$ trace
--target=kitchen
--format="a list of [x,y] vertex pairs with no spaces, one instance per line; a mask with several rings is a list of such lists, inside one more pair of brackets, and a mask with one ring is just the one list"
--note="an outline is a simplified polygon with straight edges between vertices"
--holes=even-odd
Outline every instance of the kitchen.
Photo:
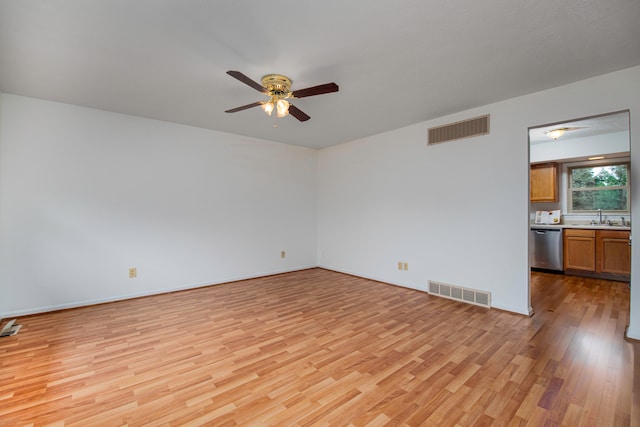
[[629,110],[529,128],[530,154],[530,225],[529,251],[530,267],[535,270],[601,278],[628,282],[630,278],[631,255],[630,190],[630,155]]

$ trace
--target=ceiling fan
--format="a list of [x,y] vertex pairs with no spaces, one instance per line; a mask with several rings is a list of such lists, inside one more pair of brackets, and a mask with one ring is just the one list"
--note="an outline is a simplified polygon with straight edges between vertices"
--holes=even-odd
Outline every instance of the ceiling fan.
[[550,138],[554,140],[556,140],[565,134],[566,132],[571,131],[577,130],[585,128],[586,127],[558,127],[545,132],[545,135]]
[[340,89],[336,83],[329,83],[292,91],[291,90],[291,79],[285,76],[277,74],[273,74],[265,75],[261,80],[261,84],[255,81],[238,71],[226,71],[229,75],[262,93],[270,97],[268,101],[259,101],[249,104],[224,111],[227,113],[232,113],[259,106],[270,116],[275,108],[277,117],[284,117],[289,114],[302,122],[309,120],[310,116],[305,113],[295,106],[289,103],[288,99],[294,99],[318,95],[332,92],[336,92]]

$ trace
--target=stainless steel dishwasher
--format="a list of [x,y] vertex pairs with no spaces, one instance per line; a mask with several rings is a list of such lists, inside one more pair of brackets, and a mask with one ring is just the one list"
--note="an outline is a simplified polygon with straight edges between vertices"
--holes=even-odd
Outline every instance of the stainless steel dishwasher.
[[562,271],[563,269],[563,248],[562,229],[558,228],[553,229],[535,228],[530,229],[529,247],[530,265],[533,268]]

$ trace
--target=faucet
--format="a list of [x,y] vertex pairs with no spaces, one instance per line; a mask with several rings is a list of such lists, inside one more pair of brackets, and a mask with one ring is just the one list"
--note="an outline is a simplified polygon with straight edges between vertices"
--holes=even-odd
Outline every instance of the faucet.
[[602,209],[598,209],[597,212],[598,212],[599,220],[598,224],[603,224],[602,217]]
[[621,217],[621,220],[622,226],[626,226],[626,222],[624,217]]

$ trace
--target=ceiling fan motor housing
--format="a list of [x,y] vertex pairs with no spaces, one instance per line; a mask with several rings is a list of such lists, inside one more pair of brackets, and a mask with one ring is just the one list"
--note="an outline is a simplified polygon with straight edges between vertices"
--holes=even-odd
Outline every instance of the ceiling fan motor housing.
[[291,92],[290,90],[292,82],[288,77],[282,75],[276,74],[270,74],[264,76],[261,81],[263,87],[267,89],[272,96],[287,98],[291,96]]

